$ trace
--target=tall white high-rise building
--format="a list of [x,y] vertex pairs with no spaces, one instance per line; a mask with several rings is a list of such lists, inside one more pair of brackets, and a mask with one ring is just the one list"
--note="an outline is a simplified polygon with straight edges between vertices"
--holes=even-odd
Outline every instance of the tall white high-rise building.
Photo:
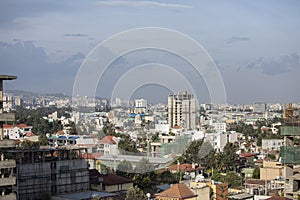
[[175,95],[170,95],[168,98],[168,122],[171,128],[172,127],[177,126],[181,126],[182,128],[191,129],[195,129],[196,127],[196,101],[193,94],[190,94],[186,91],[182,91]]

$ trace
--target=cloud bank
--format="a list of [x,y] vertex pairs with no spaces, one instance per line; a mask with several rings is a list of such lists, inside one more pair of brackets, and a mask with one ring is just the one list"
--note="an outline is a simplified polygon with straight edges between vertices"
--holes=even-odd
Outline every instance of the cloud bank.
[[170,8],[174,8],[185,9],[192,8],[192,6],[188,5],[181,4],[163,3],[152,1],[115,1],[109,0],[107,1],[101,1],[97,2],[98,5],[105,6],[123,7],[125,6],[128,7],[145,7],[149,6],[153,7]]

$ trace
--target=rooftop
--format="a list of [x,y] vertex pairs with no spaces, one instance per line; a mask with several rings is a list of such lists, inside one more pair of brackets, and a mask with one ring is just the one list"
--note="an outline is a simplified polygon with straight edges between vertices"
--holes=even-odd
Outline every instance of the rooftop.
[[149,159],[149,162],[153,164],[165,164],[170,162],[173,160],[170,158],[166,158],[154,157],[150,157],[142,156],[124,155],[104,155],[104,156],[97,158],[97,159],[105,161],[112,161],[116,160],[117,161],[121,161],[125,160],[131,162],[137,163],[144,158]]
[[0,75],[0,80],[13,80],[17,78],[16,76],[6,75]]
[[185,164],[181,164],[178,166],[177,164],[169,166],[168,168],[173,171],[178,170],[178,167],[180,171],[192,172],[193,171],[205,169],[205,167],[199,166],[194,166],[193,168],[193,165],[188,163],[183,163]]
[[99,143],[106,144],[116,144],[115,140],[113,140],[113,136],[106,136],[100,140]]
[[156,196],[162,197],[177,198],[182,199],[186,199],[196,197],[198,196],[192,192],[184,183],[179,183],[174,185],[170,188],[160,193],[156,194]]

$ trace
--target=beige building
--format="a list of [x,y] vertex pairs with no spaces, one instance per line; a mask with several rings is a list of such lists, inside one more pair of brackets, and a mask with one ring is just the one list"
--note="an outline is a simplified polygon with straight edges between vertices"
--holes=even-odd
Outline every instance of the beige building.
[[190,182],[190,187],[193,192],[197,195],[196,200],[210,200],[210,197],[211,189],[206,183],[202,182]]
[[263,180],[267,179],[268,180],[273,180],[278,179],[278,178],[283,176],[284,170],[282,169],[284,169],[281,163],[279,162],[273,162],[263,161],[263,166],[264,167],[260,168],[260,179]]

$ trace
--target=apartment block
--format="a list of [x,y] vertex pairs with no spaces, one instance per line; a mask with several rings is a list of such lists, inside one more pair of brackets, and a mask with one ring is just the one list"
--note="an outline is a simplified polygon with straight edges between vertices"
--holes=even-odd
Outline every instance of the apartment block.
[[168,98],[168,122],[170,126],[170,128],[177,126],[179,126],[186,129],[190,129],[192,130],[196,128],[196,100],[193,94],[190,94],[186,91],[182,91],[175,95],[170,95]]

